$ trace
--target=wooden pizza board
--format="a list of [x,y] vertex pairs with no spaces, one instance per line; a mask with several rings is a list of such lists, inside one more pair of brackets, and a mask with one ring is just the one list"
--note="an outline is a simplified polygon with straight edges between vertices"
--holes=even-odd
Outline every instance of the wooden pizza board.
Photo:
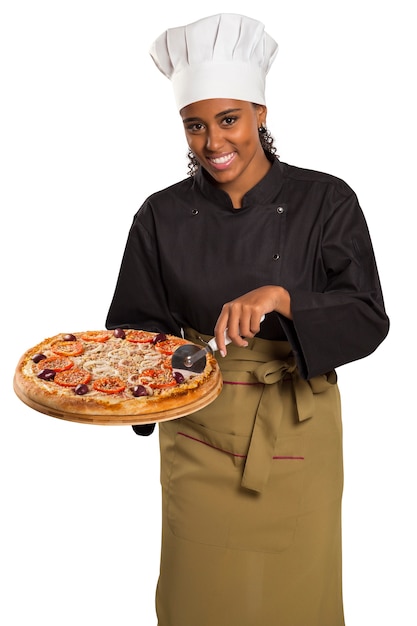
[[31,408],[41,413],[64,420],[82,423],[101,425],[138,425],[173,420],[190,414],[205,407],[215,400],[221,392],[223,383],[222,376],[218,368],[211,377],[207,380],[206,393],[196,401],[189,402],[172,409],[142,416],[140,415],[86,415],[74,413],[62,412],[39,403],[28,397],[18,385],[16,378],[14,378],[13,385],[16,394],[21,401]]

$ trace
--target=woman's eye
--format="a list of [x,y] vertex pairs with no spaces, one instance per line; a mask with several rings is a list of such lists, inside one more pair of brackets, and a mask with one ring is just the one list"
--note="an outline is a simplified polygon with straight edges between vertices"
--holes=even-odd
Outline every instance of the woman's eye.
[[229,126],[236,122],[237,118],[235,117],[227,117],[223,119],[223,123],[227,126]]
[[199,123],[194,123],[187,126],[187,130],[191,132],[197,132],[201,131],[204,127],[203,124]]

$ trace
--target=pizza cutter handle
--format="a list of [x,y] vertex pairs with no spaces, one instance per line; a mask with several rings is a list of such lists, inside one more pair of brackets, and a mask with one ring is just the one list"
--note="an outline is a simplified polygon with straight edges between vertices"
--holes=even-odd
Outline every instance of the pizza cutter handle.
[[[208,343],[208,345],[213,352],[216,352],[218,349],[217,343],[215,338],[213,337]],[[226,345],[230,344],[232,340],[230,338],[227,333],[227,329],[225,332],[225,345]],[[262,315],[260,322],[261,324],[264,320],[266,315]]]

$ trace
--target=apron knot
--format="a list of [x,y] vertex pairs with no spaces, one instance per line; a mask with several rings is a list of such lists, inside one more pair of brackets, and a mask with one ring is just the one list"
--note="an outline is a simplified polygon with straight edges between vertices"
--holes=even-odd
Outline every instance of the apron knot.
[[295,359],[290,358],[286,361],[280,360],[274,360],[259,364],[252,372],[257,381],[268,385],[276,383],[287,378],[287,376],[292,374],[296,369]]
[[274,360],[259,364],[252,372],[258,382],[268,385],[278,383],[291,379],[293,386],[299,421],[303,421],[312,417],[314,409],[314,403],[313,392],[318,392],[314,388],[320,387],[317,384],[313,385],[300,377],[293,357],[290,357],[286,360]]
[[335,373],[317,377],[308,381],[301,378],[293,357],[289,357],[285,360],[274,360],[259,364],[251,371],[257,381],[265,384],[258,407],[243,473],[242,484],[245,488],[258,492],[262,492],[268,480],[271,468],[272,460],[277,441],[281,419],[284,409],[283,389],[282,385],[284,381],[291,381],[294,393],[295,402],[299,421],[304,421],[313,417],[315,405],[314,394],[325,392],[336,380]]

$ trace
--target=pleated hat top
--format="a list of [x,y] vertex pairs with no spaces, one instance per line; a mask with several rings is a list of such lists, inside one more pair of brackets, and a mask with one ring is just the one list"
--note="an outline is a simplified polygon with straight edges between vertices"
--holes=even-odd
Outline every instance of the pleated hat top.
[[265,79],[278,51],[278,44],[265,32],[263,23],[242,15],[225,13],[204,18],[190,24],[165,30],[152,44],[150,54],[159,70],[171,80],[176,103],[179,110],[191,103],[212,98],[224,98],[242,100],[265,105]]

